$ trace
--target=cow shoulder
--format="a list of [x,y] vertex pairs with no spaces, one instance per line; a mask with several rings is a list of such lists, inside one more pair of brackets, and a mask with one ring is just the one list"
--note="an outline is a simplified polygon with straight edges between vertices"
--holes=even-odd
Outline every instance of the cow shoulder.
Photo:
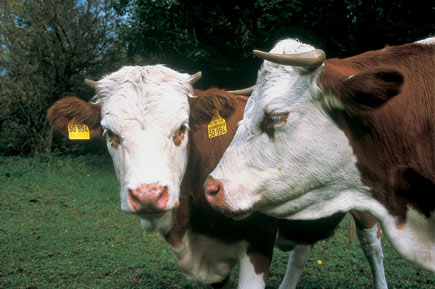
[[50,125],[55,129],[65,135],[67,135],[67,128],[69,123],[85,124],[89,127],[91,138],[101,136],[101,129],[100,125],[101,117],[101,106],[98,104],[93,104],[82,100],[73,96],[69,96],[59,100],[51,106],[47,113],[47,119]]

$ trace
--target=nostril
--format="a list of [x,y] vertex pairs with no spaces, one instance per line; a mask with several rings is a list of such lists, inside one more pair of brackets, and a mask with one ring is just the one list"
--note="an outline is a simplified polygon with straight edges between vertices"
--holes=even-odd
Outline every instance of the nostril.
[[142,184],[134,189],[128,188],[128,198],[130,205],[131,209],[136,212],[149,212],[159,210],[164,210],[166,207],[170,197],[169,194],[169,190],[168,186],[164,186],[157,184]]
[[214,179],[210,176],[207,181],[206,180],[204,187],[205,185],[204,191],[205,189],[205,196],[207,200],[212,206],[213,207],[219,207],[223,205],[224,201],[224,187],[223,183],[215,179]]
[[137,192],[136,190],[128,189],[129,196],[136,201],[138,201],[138,196],[136,196]]
[[218,195],[221,189],[221,185],[222,186],[220,182],[216,180],[211,177],[209,177],[209,178],[206,182],[205,187],[205,191],[206,195],[210,196],[214,196]]
[[208,183],[206,189],[206,193],[209,195],[214,196],[218,194],[220,190],[220,187],[218,183]]
[[134,210],[132,211],[139,211],[141,208],[141,203],[139,197],[141,196],[136,195],[137,191],[138,190],[134,190],[128,189],[128,196],[131,208]]
[[162,186],[164,187],[160,187],[159,195],[161,195],[169,191],[168,186]]

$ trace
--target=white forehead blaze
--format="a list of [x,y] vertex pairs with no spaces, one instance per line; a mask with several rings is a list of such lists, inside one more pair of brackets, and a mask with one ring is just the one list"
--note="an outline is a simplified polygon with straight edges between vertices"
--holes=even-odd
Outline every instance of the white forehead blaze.
[[131,128],[138,125],[143,129],[160,124],[168,128],[172,127],[173,122],[177,123],[186,120],[189,114],[189,106],[187,101],[191,88],[188,82],[190,76],[186,74],[182,74],[160,65],[154,66],[146,66],[142,67],[136,66],[124,67],[118,71],[109,75],[98,82],[98,90],[102,107],[102,123],[104,127],[105,122],[115,129],[124,130],[128,133]]
[[[246,105],[243,119],[239,125],[243,127],[237,131],[236,137],[248,138],[255,134],[261,133],[258,128],[258,124],[263,118],[265,112],[276,114],[290,112],[301,101],[307,101],[303,97],[309,93],[309,89],[313,81],[311,74],[301,73],[304,69],[299,67],[279,65],[265,60],[258,74],[256,86]],[[300,53],[315,50],[312,46],[304,44],[292,39],[288,39],[278,42],[276,46],[269,52],[279,54],[289,54]]]
[[179,135],[180,127],[187,125],[189,114],[188,97],[192,97],[191,92],[190,75],[177,72],[161,65],[153,66],[132,66],[124,67],[97,82],[98,101],[102,106],[102,126],[108,136],[108,145],[121,186],[121,206],[124,210],[131,211],[127,196],[128,189],[133,190],[141,185],[156,184],[169,187],[169,195],[168,208],[173,207],[178,201],[179,187],[186,165],[186,156],[187,134],[182,138],[174,138]]

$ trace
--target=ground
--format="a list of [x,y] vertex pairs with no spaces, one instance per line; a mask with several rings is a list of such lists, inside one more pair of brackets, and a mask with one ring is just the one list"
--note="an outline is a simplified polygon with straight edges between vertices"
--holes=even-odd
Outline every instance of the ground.
[[[137,217],[123,213],[120,209],[119,187],[108,155],[98,156],[89,155],[85,156],[53,156],[36,159],[19,157],[0,157],[0,288],[172,288],[211,288],[191,281],[178,270],[170,249],[159,234],[149,234],[142,231]],[[298,288],[371,288],[370,270],[356,239],[350,244],[348,234],[349,218],[346,218],[333,238],[317,243],[308,262]],[[383,242],[386,277],[390,288],[435,288],[435,275],[426,271],[418,269],[400,258],[384,237]],[[273,265],[267,284],[268,289],[277,288],[283,276],[287,262],[287,254],[275,249]],[[232,274],[231,288],[237,288],[237,269]]]

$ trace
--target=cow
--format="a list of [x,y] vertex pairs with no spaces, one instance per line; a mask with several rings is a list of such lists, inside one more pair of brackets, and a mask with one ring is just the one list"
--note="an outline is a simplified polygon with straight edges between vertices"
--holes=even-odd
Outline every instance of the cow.
[[[338,214],[309,229],[311,222],[285,222],[257,213],[244,220],[236,221],[212,209],[203,192],[203,184],[207,176],[216,165],[235,133],[237,123],[242,117],[247,98],[231,94],[220,89],[192,90],[191,84],[197,77],[180,73],[161,65],[138,67],[124,67],[96,82],[87,80],[88,84],[97,90],[96,102],[89,103],[74,97],[63,98],[53,105],[47,113],[48,120],[55,129],[67,135],[68,124],[87,124],[92,139],[104,135],[121,187],[121,207],[124,211],[138,215],[145,230],[160,232],[171,247],[180,268],[194,280],[213,285],[216,289],[224,285],[233,266],[238,263],[240,267],[238,288],[264,288],[271,262],[274,244],[283,249],[294,250],[281,288],[295,288],[314,241],[330,236],[344,214]],[[374,288],[387,288],[383,269],[381,244],[377,236],[376,220],[372,216],[355,213],[358,236],[372,269]],[[209,125],[216,118],[225,120],[227,134],[215,135],[218,131],[210,130]]]
[[407,260],[430,271],[435,272],[435,45],[435,37],[416,42],[383,48],[342,59],[327,59],[323,51],[293,39],[280,40],[269,53],[256,50],[254,54],[265,60],[258,73],[256,86],[245,108],[244,116],[230,145],[204,185],[206,197],[214,208],[231,216],[244,217],[255,211],[281,219],[294,220],[308,220],[326,217],[353,209],[370,213],[380,221],[383,231],[399,254]]

